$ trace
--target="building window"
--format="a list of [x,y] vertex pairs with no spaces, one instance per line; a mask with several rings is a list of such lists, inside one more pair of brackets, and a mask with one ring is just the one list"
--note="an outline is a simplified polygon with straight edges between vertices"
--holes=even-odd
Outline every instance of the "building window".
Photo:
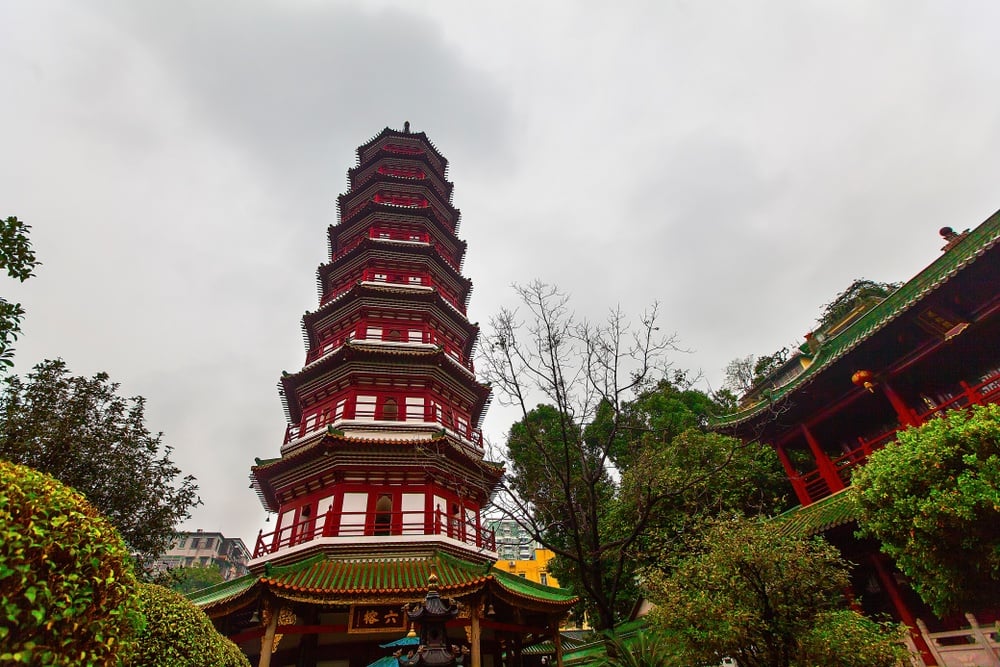
[[214,543],[214,539],[212,538],[206,538],[204,544],[204,548],[210,548],[212,547]]
[[177,546],[176,548],[180,549],[184,549],[186,546],[187,540],[187,536],[181,536],[178,540]]
[[191,545],[191,549],[197,549],[199,548],[200,540],[199,538],[192,538]]
[[547,573],[543,572],[539,574],[540,578],[540,584],[548,586]]
[[390,535],[392,514],[392,499],[390,495],[386,494],[382,494],[377,499],[375,508],[374,527],[374,534],[378,536],[385,536]]

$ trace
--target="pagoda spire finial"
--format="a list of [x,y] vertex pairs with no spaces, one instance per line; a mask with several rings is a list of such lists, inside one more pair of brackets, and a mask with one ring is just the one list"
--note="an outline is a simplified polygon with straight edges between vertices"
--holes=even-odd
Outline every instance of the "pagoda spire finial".
[[404,125],[403,132],[407,134],[411,133],[410,132],[410,123],[407,119],[407,121],[404,121]]

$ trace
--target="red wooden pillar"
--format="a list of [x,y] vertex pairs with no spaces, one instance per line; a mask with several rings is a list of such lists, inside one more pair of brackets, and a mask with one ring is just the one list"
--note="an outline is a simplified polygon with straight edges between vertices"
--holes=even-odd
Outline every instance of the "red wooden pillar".
[[938,664],[917,625],[915,618],[903,600],[897,583],[885,564],[884,557],[876,553],[869,556],[883,587],[886,591],[900,619],[908,628],[914,643],[920,653],[924,664],[929,666]]
[[798,473],[794,468],[783,446],[779,444],[774,446],[777,454],[784,468],[798,500],[800,504],[804,506],[811,503],[811,499],[806,490],[805,485]]
[[887,382],[883,381],[880,385],[887,398],[896,412],[899,423],[904,427],[915,426],[921,425],[922,421],[905,403],[902,398]]
[[818,469],[821,476],[824,480],[832,494],[846,487],[845,486],[832,462],[822,449],[805,424],[800,424],[801,430],[817,463]]

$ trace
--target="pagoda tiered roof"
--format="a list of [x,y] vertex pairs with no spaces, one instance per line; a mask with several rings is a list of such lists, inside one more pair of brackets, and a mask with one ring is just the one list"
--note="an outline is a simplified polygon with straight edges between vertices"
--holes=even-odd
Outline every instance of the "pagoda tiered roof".
[[371,155],[366,161],[365,156],[369,149],[383,139],[391,137],[407,140],[415,139],[430,149],[441,166],[434,166],[435,170],[439,168],[442,176],[447,177],[448,160],[441,154],[433,143],[424,132],[412,132],[396,130],[386,126],[382,131],[375,135],[365,143],[357,148],[357,165],[362,166],[372,159]]
[[[397,362],[407,361],[407,377],[436,379],[466,390],[468,399],[472,405],[471,422],[479,426],[491,392],[490,387],[479,383],[471,372],[438,347],[419,347],[407,348],[406,344],[373,347],[369,344],[349,342],[297,372],[284,374],[280,381],[287,404],[289,420],[294,423],[302,419],[299,391],[309,391],[313,382],[327,379],[330,372],[338,372],[338,377],[361,373],[368,375],[392,374],[398,370]],[[444,368],[453,368],[460,372],[448,373]]]
[[472,281],[466,277],[453,265],[428,244],[408,244],[404,242],[395,242],[378,239],[364,238],[358,245],[337,258],[336,262],[328,262],[318,267],[317,276],[321,288],[326,285],[331,276],[339,272],[347,272],[364,264],[360,261],[364,256],[388,260],[403,260],[406,264],[417,265],[413,258],[420,257],[430,260],[438,267],[442,267],[444,272],[463,293],[462,303],[467,306],[472,287]]
[[386,222],[395,222],[401,224],[412,223],[414,218],[419,218],[431,225],[441,235],[456,246],[456,254],[463,260],[468,243],[457,237],[460,224],[460,217],[456,217],[454,221],[445,221],[429,208],[411,208],[394,206],[369,200],[348,219],[332,225],[328,226],[328,239],[331,252],[335,253],[340,247],[339,239],[343,235],[365,227],[371,222],[370,216]]
[[[276,511],[279,504],[274,482],[280,477],[317,461],[323,462],[322,471],[310,471],[310,474],[326,471],[339,466],[371,467],[373,463],[385,463],[388,469],[418,465],[422,470],[435,461],[428,460],[427,447],[432,446],[447,447],[448,457],[436,459],[436,465],[439,470],[460,475],[470,470],[478,470],[484,477],[481,492],[486,498],[493,492],[503,472],[503,463],[486,461],[479,452],[439,430],[429,437],[422,439],[400,439],[387,434],[386,438],[353,436],[344,432],[328,429],[308,438],[279,458],[259,459],[251,469],[251,480],[259,498],[266,509]],[[404,453],[414,454],[416,458],[401,458]],[[466,482],[473,481],[465,477]]]
[[[401,312],[427,312],[439,315],[457,330],[466,334],[466,347],[463,351],[467,358],[472,357],[479,331],[478,324],[472,323],[449,303],[437,291],[422,291],[416,292],[407,287],[394,287],[390,283],[380,284],[365,282],[354,286],[340,298],[333,299],[320,306],[316,311],[308,311],[304,314],[302,323],[304,340],[309,349],[320,342],[313,337],[318,328],[322,327],[324,321],[333,321],[349,313],[378,308],[382,310],[391,309]],[[395,297],[401,294],[407,294],[407,299],[404,309]]]
[[[402,182],[427,183],[450,203],[454,186],[452,182],[445,179],[437,173],[436,168],[428,158],[422,154],[401,156],[402,155],[385,150],[381,150],[371,156],[365,165],[358,165],[348,170],[348,188],[355,188],[365,185],[371,178],[382,177],[390,177],[398,179]],[[409,162],[420,162],[430,170],[424,178],[411,178],[384,173],[380,173],[372,168],[381,160],[395,160]],[[368,169],[373,169],[373,173],[361,181],[357,180],[359,176]]]

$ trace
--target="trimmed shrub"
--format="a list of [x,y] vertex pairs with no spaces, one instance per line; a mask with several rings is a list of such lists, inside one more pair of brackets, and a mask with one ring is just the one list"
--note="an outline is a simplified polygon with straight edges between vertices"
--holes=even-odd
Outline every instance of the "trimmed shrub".
[[137,667],[201,667],[205,665],[216,667],[249,667],[249,661],[234,643],[218,633],[205,613],[180,594],[158,585],[142,583],[139,589],[140,606],[146,618],[146,625],[139,635],[130,665]]
[[0,459],[0,651],[0,663],[42,665],[116,665],[127,652],[141,619],[138,613],[132,560],[118,532],[77,492],[44,473]]

